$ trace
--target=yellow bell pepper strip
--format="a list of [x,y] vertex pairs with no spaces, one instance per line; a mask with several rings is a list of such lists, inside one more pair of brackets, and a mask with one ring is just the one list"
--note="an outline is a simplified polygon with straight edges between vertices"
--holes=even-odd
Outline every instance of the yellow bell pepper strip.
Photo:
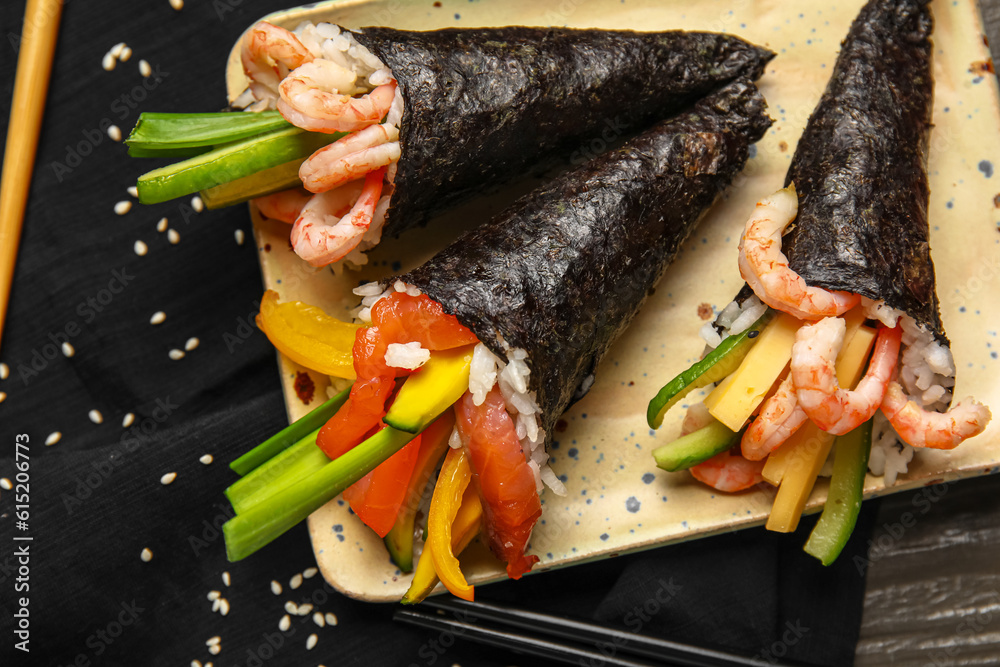
[[356,377],[353,366],[352,348],[359,325],[343,322],[329,316],[319,308],[297,301],[278,304],[278,293],[268,289],[264,294],[256,321],[257,325],[280,352],[299,365],[330,376],[351,379]]
[[422,432],[420,449],[407,490],[393,526],[384,539],[387,548],[394,563],[404,572],[410,573],[413,569],[414,520],[429,479],[445,454],[450,436],[454,428],[455,419],[453,411],[447,411]]
[[428,521],[428,543],[431,549],[434,567],[440,580],[450,592],[456,596],[469,601],[473,601],[474,595],[472,586],[468,584],[460,569],[459,562],[452,550],[452,528],[465,491],[471,479],[471,469],[464,449],[450,449],[445,459],[432,497]]
[[[452,553],[457,554],[462,552],[481,531],[483,513],[481,501],[474,486],[470,484],[466,489],[452,528]],[[402,604],[415,604],[424,600],[431,592],[439,581],[435,570],[431,544],[427,542],[418,561],[411,584],[401,601]]]

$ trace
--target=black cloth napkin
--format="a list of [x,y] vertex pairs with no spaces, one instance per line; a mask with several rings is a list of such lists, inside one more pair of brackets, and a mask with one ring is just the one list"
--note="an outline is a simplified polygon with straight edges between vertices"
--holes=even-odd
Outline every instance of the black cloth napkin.
[[[126,135],[141,111],[213,111],[224,107],[224,67],[230,47],[252,21],[283,6],[272,0],[191,0],[178,12],[164,0],[146,3],[68,0],[65,8],[0,358],[11,374],[0,382],[0,476],[16,480],[15,443],[28,443],[27,530],[19,529],[15,491],[0,490],[0,663],[40,665],[189,665],[194,659],[219,665],[531,665],[539,662],[392,623],[393,605],[367,604],[342,597],[316,576],[292,592],[288,579],[314,564],[307,533],[302,525],[249,559],[228,564],[219,527],[232,514],[221,491],[236,478],[226,463],[286,424],[273,349],[253,324],[262,286],[245,207],[196,213],[187,199],[115,214],[115,202],[132,200],[125,189],[156,162],[131,160],[106,131],[114,123]],[[792,535],[774,535],[755,528],[478,589],[480,599],[571,616],[664,638],[733,650],[768,664],[781,657],[825,666],[851,663],[860,623],[864,576],[853,562],[865,553],[875,505],[868,502],[850,546],[833,567],[823,568],[800,550],[814,518]],[[0,48],[3,118],[9,110],[23,3],[1,3],[0,24],[9,44]],[[288,631],[278,628],[288,599],[337,615],[338,625],[319,628],[309,616],[294,618]],[[131,59],[106,72],[101,65],[105,53],[122,40],[132,49]],[[227,617],[212,612],[208,592],[217,589],[231,606]],[[27,624],[29,654],[16,649],[16,630]],[[163,216],[180,238],[175,244],[156,225]],[[178,361],[169,357],[194,337],[199,344]],[[28,598],[28,621],[13,617],[23,596]],[[212,656],[205,641],[219,635],[221,651]],[[152,76],[140,76],[139,59],[150,62]],[[280,597],[269,590],[272,579],[285,587]],[[173,484],[161,485],[161,475],[176,472]],[[307,651],[307,636],[317,633],[317,647]],[[238,228],[247,236],[242,246],[233,239]],[[149,252],[137,255],[135,241],[143,241]],[[151,325],[151,317],[162,310],[165,321]],[[57,444],[44,444],[55,431],[62,434]],[[62,343],[76,351],[65,357]]]

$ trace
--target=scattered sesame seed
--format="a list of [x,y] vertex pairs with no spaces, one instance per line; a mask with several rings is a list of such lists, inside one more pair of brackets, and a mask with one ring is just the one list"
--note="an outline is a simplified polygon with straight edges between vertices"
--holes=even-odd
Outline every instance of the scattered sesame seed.
[[204,210],[204,205],[203,200],[197,195],[191,198],[191,205],[195,212],[199,213]]
[[318,569],[314,567],[310,567],[303,571],[303,576],[305,579],[309,579],[313,577],[318,573]]
[[185,352],[181,350],[177,349],[171,349],[168,354],[171,360],[180,360],[184,358]]
[[235,240],[238,245],[243,245],[245,238],[245,232],[241,229],[236,229],[234,233]]
[[1,404],[5,400],[7,396],[6,392],[0,392],[0,402]]
[[115,58],[119,58],[123,50],[126,46],[126,42],[119,42],[110,49],[109,53]]
[[122,427],[126,428],[130,427],[133,423],[135,419],[134,413],[130,412],[123,417],[122,423]]
[[9,490],[13,489],[11,481],[5,477],[0,479],[0,487],[4,490]]
[[144,548],[141,553],[140,557],[143,562],[150,562],[153,557],[153,552],[148,548]]
[[297,614],[300,616],[306,616],[310,614],[313,609],[313,605],[309,603],[304,603],[298,607]]
[[316,625],[321,628],[325,626],[325,620],[323,614],[320,612],[315,612],[312,617],[313,620]]
[[296,574],[290,579],[289,584],[290,589],[296,589],[301,586],[303,579],[301,574]]
[[106,53],[102,59],[102,68],[107,71],[111,71],[114,70],[117,63],[117,59],[110,53]]
[[137,240],[134,244],[134,250],[135,254],[139,256],[143,256],[147,254],[148,250],[148,246],[141,240]]
[[280,583],[275,580],[272,580],[271,585],[271,590],[274,595],[280,595],[282,591],[282,587],[281,587]]
[[213,663],[210,661],[205,663],[204,667],[213,667]]
[[125,62],[129,60],[132,54],[132,49],[126,45],[121,51],[120,55],[118,57],[121,62]]
[[61,346],[62,353],[68,358],[74,356],[75,352],[75,348],[67,341],[64,341]]
[[45,441],[45,446],[51,446],[57,444],[61,439],[62,435],[60,431],[56,431],[50,434],[49,434]]
[[160,324],[165,320],[166,316],[163,311],[158,311],[152,315],[150,319],[150,324],[156,325]]
[[318,640],[318,636],[314,633],[307,638],[306,646],[307,650],[313,649],[317,644]]
[[9,375],[9,366],[5,363],[0,363],[0,380],[6,380]]
[[284,606],[284,609],[290,614],[297,614],[297,605],[291,601],[287,601]]
[[190,667],[202,667],[202,663],[198,660],[193,660],[191,663]]
[[92,409],[88,414],[89,419],[95,424],[101,424],[103,421],[103,416],[100,411],[96,410],[97,409]]
[[157,231],[162,233],[166,231],[168,227],[168,218],[162,217],[158,222],[156,227]]
[[228,602],[224,597],[220,601],[221,605],[220,606],[220,611],[221,615],[225,616],[229,613],[230,606]]
[[215,458],[210,454],[205,454],[198,459],[202,464],[207,465],[211,464]]
[[183,0],[169,0],[169,3],[172,8],[179,11],[183,8],[184,4]]
[[223,582],[227,587],[230,586],[231,580],[231,579],[230,575],[228,571],[224,571],[222,574],[222,578]]
[[216,645],[221,643],[221,637],[219,636],[214,636],[212,637],[206,641],[206,645],[209,646]]
[[122,134],[120,128],[116,125],[112,125],[108,127],[107,132],[109,138],[116,142],[120,142],[122,139]]
[[216,598],[213,603],[212,608],[212,612],[216,612],[220,610],[221,604],[221,598]]
[[178,232],[174,229],[169,229],[167,233],[168,241],[172,244],[177,244],[180,240],[180,236]]
[[217,600],[221,597],[221,593],[216,590],[212,590],[207,594],[207,598],[209,601],[213,601]]
[[138,196],[137,187],[135,186],[129,186],[127,189],[128,194],[133,197],[137,197]]
[[184,346],[186,351],[191,351],[197,348],[201,341],[196,337],[190,337],[186,342]]
[[329,612],[325,614],[325,618],[327,625],[336,626],[338,622],[337,616],[334,614]]
[[291,622],[290,616],[288,614],[284,614],[280,620],[278,626],[281,631],[286,631],[290,628]]
[[143,59],[139,61],[138,66],[140,74],[145,78],[148,78],[152,73],[152,69],[150,65],[146,60]]
[[215,644],[211,646],[210,646],[208,650],[210,654],[214,655],[218,655],[219,654],[221,650],[221,646],[219,644]]
[[116,203],[114,207],[115,213],[119,215],[124,215],[129,212],[132,206],[131,202],[127,200],[123,200]]
[[160,483],[163,485],[168,485],[175,481],[177,474],[176,472],[171,472],[163,475],[160,479]]

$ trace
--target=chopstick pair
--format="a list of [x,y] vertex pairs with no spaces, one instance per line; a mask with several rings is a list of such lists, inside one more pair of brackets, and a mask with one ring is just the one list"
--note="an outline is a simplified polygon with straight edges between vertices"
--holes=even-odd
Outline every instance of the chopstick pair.
[[[485,645],[502,648],[548,660],[581,665],[599,665],[613,667],[661,667],[665,665],[681,665],[693,667],[741,667],[762,664],[762,659],[745,657],[720,650],[698,647],[608,628],[584,622],[480,602],[468,602],[450,597],[425,600],[420,607],[434,610],[398,609],[393,620],[431,630],[452,632],[454,636]],[[794,663],[773,661],[769,656],[767,664],[794,667]],[[442,615],[441,611],[453,614],[455,618]]]

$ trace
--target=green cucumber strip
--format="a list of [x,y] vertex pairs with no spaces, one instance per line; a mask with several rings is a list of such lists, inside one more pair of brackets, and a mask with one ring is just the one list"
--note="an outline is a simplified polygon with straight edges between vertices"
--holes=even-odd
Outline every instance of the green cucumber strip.
[[740,434],[732,431],[721,422],[713,421],[709,425],[679,438],[654,450],[653,456],[659,468],[672,472],[688,469],[711,458],[716,455],[731,448]]
[[756,342],[759,333],[771,320],[775,315],[775,311],[768,309],[751,327],[737,335],[728,337],[706,356],[663,386],[649,404],[647,411],[647,422],[651,428],[658,429],[662,424],[665,413],[690,392],[722,380],[736,370]]
[[325,424],[340,408],[349,396],[350,388],[344,390],[250,451],[244,454],[230,464],[230,468],[238,474],[242,476],[246,475]]
[[265,111],[257,113],[235,112],[201,113],[173,113],[143,112],[125,142],[129,147],[129,154],[138,157],[131,149],[140,149],[146,153],[193,148],[209,148],[292,126],[276,111]]
[[242,178],[203,190],[199,193],[207,209],[217,209],[245,202],[258,197],[262,197],[280,191],[302,186],[298,173],[303,159],[298,159],[251,174]]
[[188,158],[203,154],[213,149],[210,145],[205,147],[178,148],[162,149],[150,149],[143,147],[128,147],[128,156],[136,158]]
[[827,498],[821,517],[813,529],[804,547],[805,552],[815,557],[827,566],[834,562],[848,541],[854,529],[861,506],[865,479],[871,447],[872,421],[870,420],[852,431],[836,439],[834,465]]
[[263,501],[285,488],[314,473],[331,461],[316,444],[317,429],[253,471],[235,482],[224,492],[238,515],[250,507]]
[[139,201],[144,204],[159,203],[210,188],[300,158],[304,158],[343,135],[310,133],[295,127],[290,127],[222,146],[187,160],[151,171],[141,176],[137,184]]
[[275,539],[354,483],[413,439],[414,434],[386,427],[370,438],[297,483],[279,491],[226,522],[223,527],[228,559],[233,562],[243,559]]

